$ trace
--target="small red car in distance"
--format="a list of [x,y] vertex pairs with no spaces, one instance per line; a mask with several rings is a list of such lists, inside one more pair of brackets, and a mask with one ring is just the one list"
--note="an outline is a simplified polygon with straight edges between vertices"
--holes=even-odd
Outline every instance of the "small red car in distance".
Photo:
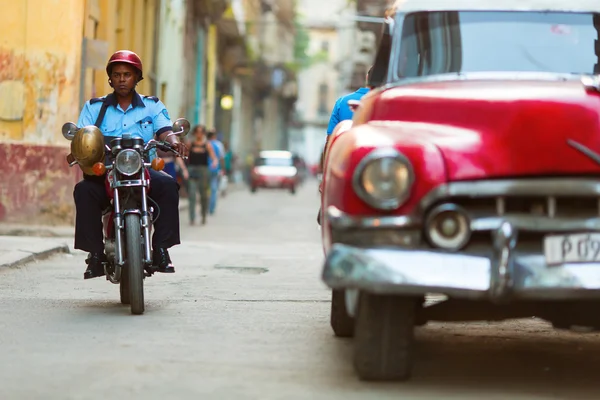
[[[363,380],[407,380],[410,376],[414,350],[413,328],[431,321],[464,321],[540,317],[561,330],[581,325],[600,330],[600,0],[493,0],[405,0],[396,2],[395,16],[386,19],[371,76],[372,90],[363,97],[351,123],[343,122],[330,140],[325,156],[322,199],[322,237],[326,258],[321,279],[332,289],[331,324],[336,336],[354,337],[354,368]],[[437,303],[424,302],[428,294],[436,294]]]
[[255,193],[258,188],[271,188],[286,189],[295,194],[299,179],[297,167],[294,164],[293,154],[289,151],[273,150],[260,152],[258,157],[255,161],[251,174],[250,183],[251,192]]

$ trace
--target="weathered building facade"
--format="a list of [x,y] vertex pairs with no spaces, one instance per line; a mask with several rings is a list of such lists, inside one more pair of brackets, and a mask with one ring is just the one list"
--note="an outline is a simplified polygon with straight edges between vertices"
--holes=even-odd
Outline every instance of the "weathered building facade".
[[350,87],[356,49],[356,35],[354,18],[355,12],[355,4],[346,0],[332,0],[325,3],[318,0],[302,0],[299,7],[303,17],[302,23],[308,35],[308,43],[307,54],[310,60],[307,68],[299,73],[299,98],[296,106],[291,146],[292,150],[302,156],[309,165],[317,164],[322,150],[329,120],[334,103],[338,97],[351,91]]
[[72,222],[74,214],[72,187],[82,177],[79,168],[68,168],[65,157],[70,143],[62,137],[61,127],[64,122],[77,120],[81,107],[87,99],[110,93],[105,67],[108,58],[115,50],[130,49],[139,54],[144,64],[144,79],[138,86],[139,93],[158,96],[167,106],[173,118],[184,117],[194,124],[201,123],[218,129],[224,140],[231,142],[233,150],[241,157],[260,148],[280,148],[287,143],[287,125],[292,104],[295,99],[295,76],[287,64],[293,60],[294,21],[294,0],[40,0],[0,1],[0,21],[3,33],[0,38],[0,155],[6,161],[0,165],[0,221],[22,221],[67,223]]
[[0,156],[3,161],[0,165],[0,220],[10,220],[20,214],[62,212],[57,209],[50,210],[49,205],[72,197],[72,188],[76,177],[64,161],[66,143],[62,143],[61,126],[63,121],[72,120],[78,112],[81,64],[81,36],[85,3],[80,0],[29,0],[14,2],[1,0],[0,24],[3,33],[0,37],[0,145]]

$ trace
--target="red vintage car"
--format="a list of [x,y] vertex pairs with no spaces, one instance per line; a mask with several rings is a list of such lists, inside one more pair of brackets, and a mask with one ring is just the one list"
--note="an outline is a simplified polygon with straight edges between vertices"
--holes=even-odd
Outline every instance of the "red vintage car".
[[295,195],[297,186],[300,184],[300,178],[298,168],[295,164],[293,155],[290,151],[276,150],[260,151],[258,158],[255,160],[250,179],[250,189],[253,194],[259,188],[267,188],[286,189]]
[[[371,79],[375,88],[363,98],[352,122],[342,122],[331,139],[325,154],[322,202],[322,237],[326,259],[321,279],[332,289],[331,324],[336,336],[355,338],[354,368],[363,380],[407,380],[411,374],[414,327],[433,321],[500,320],[535,316],[547,320],[556,328],[583,326],[600,330],[600,1],[579,0],[568,1],[406,0],[397,2],[395,16],[386,20]],[[430,305],[424,298],[432,293],[443,300]]]

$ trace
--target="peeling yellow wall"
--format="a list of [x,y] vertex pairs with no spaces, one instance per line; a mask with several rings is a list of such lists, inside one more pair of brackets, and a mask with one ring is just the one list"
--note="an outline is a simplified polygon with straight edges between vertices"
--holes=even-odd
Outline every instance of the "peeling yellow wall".
[[12,142],[67,145],[61,133],[61,125],[67,121],[76,121],[80,110],[80,103],[92,97],[102,96],[112,91],[108,84],[104,67],[94,70],[87,68],[83,82],[83,99],[80,99],[82,45],[83,37],[107,42],[108,48],[106,59],[116,50],[129,49],[139,54],[143,61],[145,78],[138,87],[138,92],[150,95],[155,93],[155,83],[152,75],[155,46],[155,18],[158,0],[0,0],[0,129],[0,142]]
[[[138,86],[137,90],[142,94],[155,95],[156,84],[153,78],[155,42],[155,24],[157,9],[160,0],[88,0],[86,11],[87,19],[84,36],[108,42],[109,55],[118,50],[127,49],[135,52],[141,57],[144,68],[144,79]],[[87,73],[85,98],[104,95],[112,91],[108,84],[106,72],[102,69]],[[89,21],[96,18],[94,12],[98,11],[97,25],[95,26]]]
[[82,20],[85,4],[85,0],[0,0],[0,25],[2,32],[0,36],[0,141],[17,141],[29,143],[47,144],[64,142],[60,130],[63,122],[78,114],[78,101],[81,49]]

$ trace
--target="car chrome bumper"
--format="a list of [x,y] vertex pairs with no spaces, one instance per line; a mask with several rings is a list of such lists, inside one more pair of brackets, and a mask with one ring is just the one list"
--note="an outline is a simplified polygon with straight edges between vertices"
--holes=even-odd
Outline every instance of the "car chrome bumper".
[[565,264],[558,266],[547,266],[543,254],[519,254],[514,250],[516,243],[516,231],[510,223],[506,222],[494,233],[494,256],[490,258],[481,256],[397,247],[391,248],[363,248],[335,243],[326,258],[322,278],[331,289],[355,289],[384,294],[414,294],[441,293],[458,298],[473,299],[486,299],[497,302],[521,299],[546,300],[600,298],[600,263],[578,264]]

